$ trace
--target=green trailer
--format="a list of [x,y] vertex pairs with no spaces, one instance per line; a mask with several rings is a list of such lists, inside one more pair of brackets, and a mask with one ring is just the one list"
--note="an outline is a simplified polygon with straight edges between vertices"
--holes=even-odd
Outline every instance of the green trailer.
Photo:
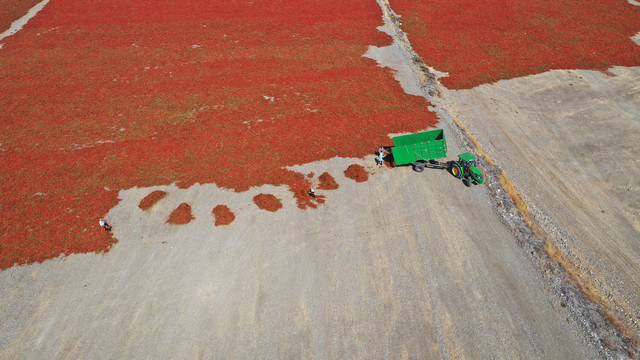
[[447,154],[447,147],[443,129],[436,130],[428,131],[409,135],[397,136],[393,138],[394,146],[391,150],[395,165],[404,165],[411,164],[416,172],[422,172],[427,165],[432,165],[436,164],[435,160],[445,158]]
[[469,153],[460,154],[457,160],[445,162],[436,161],[447,157],[447,146],[444,132],[441,128],[435,130],[408,135],[398,136],[393,138],[394,145],[391,150],[395,166],[407,165],[411,165],[416,172],[421,172],[426,168],[447,169],[456,177],[463,179],[467,186],[471,186],[472,183],[477,184],[482,184],[484,179],[481,172],[476,166],[476,157]]

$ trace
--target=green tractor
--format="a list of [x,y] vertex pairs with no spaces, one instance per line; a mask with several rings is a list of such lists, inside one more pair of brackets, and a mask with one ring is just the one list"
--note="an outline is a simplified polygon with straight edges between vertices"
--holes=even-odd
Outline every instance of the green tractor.
[[482,184],[484,180],[482,173],[476,166],[476,157],[472,154],[467,152],[459,155],[457,161],[451,161],[449,165],[450,169],[452,175],[458,178],[462,179],[466,186],[470,187],[472,184]]

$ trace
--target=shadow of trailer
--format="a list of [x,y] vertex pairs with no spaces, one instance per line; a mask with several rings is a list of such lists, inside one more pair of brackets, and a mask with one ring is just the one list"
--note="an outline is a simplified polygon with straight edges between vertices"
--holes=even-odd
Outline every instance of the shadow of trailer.
[[459,155],[457,160],[443,162],[437,160],[446,158],[447,154],[447,146],[444,132],[441,128],[440,129],[407,135],[399,136],[393,138],[394,146],[390,149],[395,166],[411,165],[416,172],[422,172],[426,168],[442,169],[447,170],[456,177],[462,179],[466,186],[473,184],[482,184],[484,180],[482,173],[476,166],[476,157],[470,153],[464,153]]

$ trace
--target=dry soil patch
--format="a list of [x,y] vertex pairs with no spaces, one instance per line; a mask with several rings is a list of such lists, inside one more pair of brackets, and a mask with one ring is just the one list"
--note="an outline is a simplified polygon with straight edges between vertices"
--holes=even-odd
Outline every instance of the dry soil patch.
[[514,182],[518,190],[531,205],[538,221],[550,234],[555,245],[559,248],[600,288],[622,318],[638,331],[640,308],[640,242],[640,180],[638,167],[640,159],[640,68],[614,67],[606,73],[582,70],[558,71],[480,86],[471,90],[453,91],[449,94],[460,117],[482,146]]

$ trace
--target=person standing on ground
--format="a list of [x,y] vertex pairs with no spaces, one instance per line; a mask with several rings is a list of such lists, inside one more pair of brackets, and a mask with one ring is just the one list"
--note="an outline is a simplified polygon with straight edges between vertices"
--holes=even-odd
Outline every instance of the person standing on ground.
[[111,230],[111,226],[103,219],[100,219],[99,222],[100,226],[106,231],[110,231]]
[[381,145],[378,151],[378,165],[380,165],[380,166],[384,164],[383,161],[384,156],[386,149],[382,146]]

